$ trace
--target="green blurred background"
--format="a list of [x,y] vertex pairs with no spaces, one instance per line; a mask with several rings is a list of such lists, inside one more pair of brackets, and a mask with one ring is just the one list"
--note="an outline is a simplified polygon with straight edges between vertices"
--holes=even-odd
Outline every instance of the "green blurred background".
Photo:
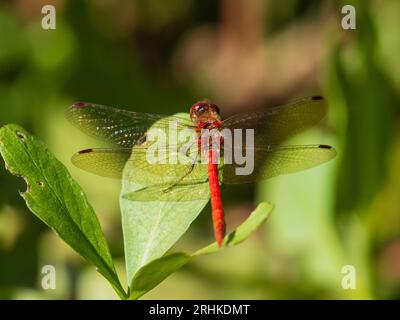
[[[86,192],[97,213],[124,282],[123,248],[118,201],[120,182],[91,175],[73,167],[68,159],[77,150],[101,145],[73,127],[64,119],[63,110],[78,100],[93,102],[139,111],[168,114],[186,111],[192,103],[206,97],[218,102],[224,116],[259,107],[271,107],[299,97],[317,94],[325,96],[329,104],[329,115],[320,126],[296,137],[286,144],[331,144],[337,148],[338,156],[334,161],[308,171],[272,179],[258,185],[224,188],[223,195],[229,231],[241,223],[260,200],[275,203],[275,210],[265,226],[242,245],[197,259],[170,277],[144,297],[156,299],[218,299],[400,299],[400,137],[399,120],[400,78],[400,2],[396,0],[353,1],[259,0],[90,0],[81,1],[4,0],[0,2],[0,125],[16,122],[41,138],[67,167]],[[7,173],[0,159],[0,299],[30,299],[43,298],[76,299],[117,298],[111,288],[92,266],[86,263],[28,211],[18,191],[26,188],[23,182]],[[212,241],[211,208],[207,207],[174,249],[194,250]],[[57,272],[57,289],[48,291],[41,289],[42,265],[55,265]],[[57,10],[57,30],[43,30],[41,9],[44,4],[54,4]],[[344,4],[354,4],[357,14],[357,30],[343,30],[341,9]],[[346,290],[341,287],[344,265],[354,265],[356,272],[356,290]]]

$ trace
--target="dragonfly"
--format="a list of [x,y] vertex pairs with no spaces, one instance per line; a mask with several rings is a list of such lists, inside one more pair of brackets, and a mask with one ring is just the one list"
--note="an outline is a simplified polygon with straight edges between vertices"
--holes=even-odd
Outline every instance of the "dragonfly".
[[[219,248],[223,245],[226,227],[220,189],[222,184],[232,184],[253,183],[280,175],[292,173],[311,168],[331,160],[336,154],[335,148],[326,144],[311,145],[281,145],[285,140],[315,125],[327,114],[327,102],[322,96],[314,96],[296,100],[284,105],[271,108],[250,111],[233,115],[225,119],[221,119],[219,107],[207,99],[193,104],[190,109],[189,116],[179,115],[170,116],[129,111],[87,102],[78,102],[67,108],[66,117],[70,122],[87,134],[99,138],[112,144],[112,148],[92,148],[79,151],[72,158],[72,163],[79,168],[101,176],[120,179],[127,179],[144,187],[123,197],[135,201],[191,201],[201,199],[211,200],[211,206],[214,235]],[[181,152],[176,148],[172,148],[176,154],[190,159],[190,161],[154,163],[148,160],[147,156],[153,145],[149,140],[151,128],[163,129],[168,128],[172,121],[178,129],[193,132],[191,140],[185,142],[185,152]],[[235,161],[223,161],[227,148],[227,144],[221,132],[233,132],[251,130],[253,137],[250,144],[240,138],[240,145],[233,141],[233,148],[242,152],[250,152],[252,156],[252,172],[245,174],[238,174],[238,169],[243,168],[243,162]],[[200,133],[206,129],[213,133],[206,138]],[[124,168],[129,165],[130,171],[124,174]],[[168,147],[181,145],[174,141]],[[207,142],[209,148],[200,148]]]

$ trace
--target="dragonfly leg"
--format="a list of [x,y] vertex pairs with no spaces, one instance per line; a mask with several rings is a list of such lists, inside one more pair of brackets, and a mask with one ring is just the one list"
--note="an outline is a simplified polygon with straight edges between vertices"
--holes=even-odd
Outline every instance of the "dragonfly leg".
[[162,191],[164,192],[168,192],[173,188],[180,184],[180,182],[184,179],[193,171],[195,164],[192,164],[189,169],[182,177],[170,186]]
[[187,148],[186,153],[185,151],[185,156],[190,159],[191,159],[193,165],[194,164],[198,161],[198,154],[197,152],[195,156],[192,160],[191,155],[191,149],[196,142],[192,142]]

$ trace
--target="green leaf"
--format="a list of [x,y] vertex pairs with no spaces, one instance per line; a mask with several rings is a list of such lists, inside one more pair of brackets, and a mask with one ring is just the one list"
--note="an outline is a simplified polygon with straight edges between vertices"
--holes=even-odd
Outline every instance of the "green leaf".
[[13,174],[24,178],[27,184],[27,191],[21,194],[30,210],[40,219],[52,229],[70,246],[84,258],[97,266],[98,271],[108,280],[121,298],[125,298],[126,294],[123,289],[117,276],[110,252],[97,218],[80,187],[71,177],[63,164],[56,159],[39,140],[29,134],[22,128],[16,125],[8,125],[0,128],[0,151],[4,159],[7,169]]
[[[249,237],[249,235],[255,231],[265,222],[273,208],[273,206],[266,202],[264,202],[259,204],[255,211],[253,211],[249,217],[245,221],[245,222],[238,227],[232,232],[224,238],[224,246],[234,246],[242,242]],[[195,252],[193,256],[208,254],[216,252],[219,250],[218,246],[216,242],[215,242],[210,245]]]
[[[125,250],[126,265],[128,282],[130,282],[140,268],[151,261],[163,256],[171,247],[186,231],[208,202],[208,198],[199,199],[188,201],[147,201],[131,201],[127,195],[133,195],[135,191],[142,189],[145,186],[131,182],[141,176],[145,180],[148,172],[140,171],[141,165],[137,161],[146,161],[146,159],[135,159],[128,161],[124,169],[122,190],[120,200]],[[186,114],[177,114],[182,117],[187,116]],[[165,129],[168,136],[168,128]],[[134,175],[135,179],[131,178]]]
[[147,292],[155,287],[171,274],[183,266],[191,260],[191,256],[182,252],[176,252],[178,253],[173,253],[160,258],[156,259],[139,269],[132,280],[130,288],[130,299],[136,299],[143,295]]
[[[214,243],[190,255],[182,252],[174,253],[165,256],[154,260],[138,270],[131,282],[129,299],[137,299],[144,294],[156,286],[171,274],[186,264],[194,257],[219,251],[216,241]],[[224,247],[237,245],[246,239],[251,234],[259,228],[267,219],[273,207],[268,203],[261,203],[257,208],[247,219],[247,220],[231,233],[224,238]]]

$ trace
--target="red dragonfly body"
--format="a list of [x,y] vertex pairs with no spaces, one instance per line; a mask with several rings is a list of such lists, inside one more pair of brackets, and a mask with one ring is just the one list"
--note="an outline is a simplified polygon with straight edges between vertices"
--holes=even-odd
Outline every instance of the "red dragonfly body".
[[[209,142],[210,146],[208,153],[208,176],[211,202],[214,233],[216,239],[219,247],[221,248],[225,234],[225,222],[221,196],[220,191],[220,187],[218,174],[219,174],[218,164],[216,160],[219,156],[218,154],[219,150],[215,150],[212,145],[212,137]],[[202,144],[200,131],[203,129],[219,129],[221,125],[221,118],[219,112],[219,108],[214,104],[207,101],[202,101],[193,105],[190,110],[190,117],[191,119],[197,127],[198,143],[198,147]],[[223,139],[220,139],[220,147],[223,147]],[[201,148],[198,148],[200,153]]]
[[[87,171],[107,177],[122,178],[122,171],[128,161],[132,161],[136,173],[130,179],[145,187],[123,197],[135,201],[190,201],[198,199],[211,199],[214,233],[219,247],[223,245],[225,234],[225,222],[220,190],[220,183],[228,184],[251,183],[283,174],[292,173],[313,167],[332,159],[336,153],[333,147],[322,145],[281,146],[282,142],[296,134],[315,125],[325,114],[328,106],[322,97],[316,96],[297,100],[283,106],[238,114],[222,120],[217,106],[207,100],[196,103],[190,108],[190,118],[179,116],[167,116],[127,111],[110,107],[82,102],[76,103],[67,110],[67,118],[79,128],[89,134],[115,144],[119,148],[82,150],[73,156],[72,161],[75,165]],[[179,129],[188,129],[194,132],[194,138],[191,149],[197,155],[194,162],[174,164],[168,163],[159,164],[149,163],[143,155],[150,149],[146,139],[150,136],[149,128],[167,128],[171,121],[176,122]],[[224,157],[228,147],[227,141],[221,132],[233,133],[239,130],[245,131],[251,129],[254,135],[252,143],[244,142],[238,146],[234,143],[233,147],[245,153],[251,150],[253,170],[246,174],[237,174],[244,165],[239,161],[227,162]],[[201,133],[204,128],[214,133],[205,140]],[[199,147],[208,142],[209,146],[205,155]],[[205,156],[208,160],[206,165],[196,159]],[[217,159],[224,159],[222,165]]]
[[220,187],[218,177],[218,165],[211,162],[214,157],[213,150],[209,150],[209,160],[208,169],[209,183],[212,212],[214,230],[214,234],[217,241],[219,247],[223,246],[222,245],[225,234],[225,222],[220,191]]

